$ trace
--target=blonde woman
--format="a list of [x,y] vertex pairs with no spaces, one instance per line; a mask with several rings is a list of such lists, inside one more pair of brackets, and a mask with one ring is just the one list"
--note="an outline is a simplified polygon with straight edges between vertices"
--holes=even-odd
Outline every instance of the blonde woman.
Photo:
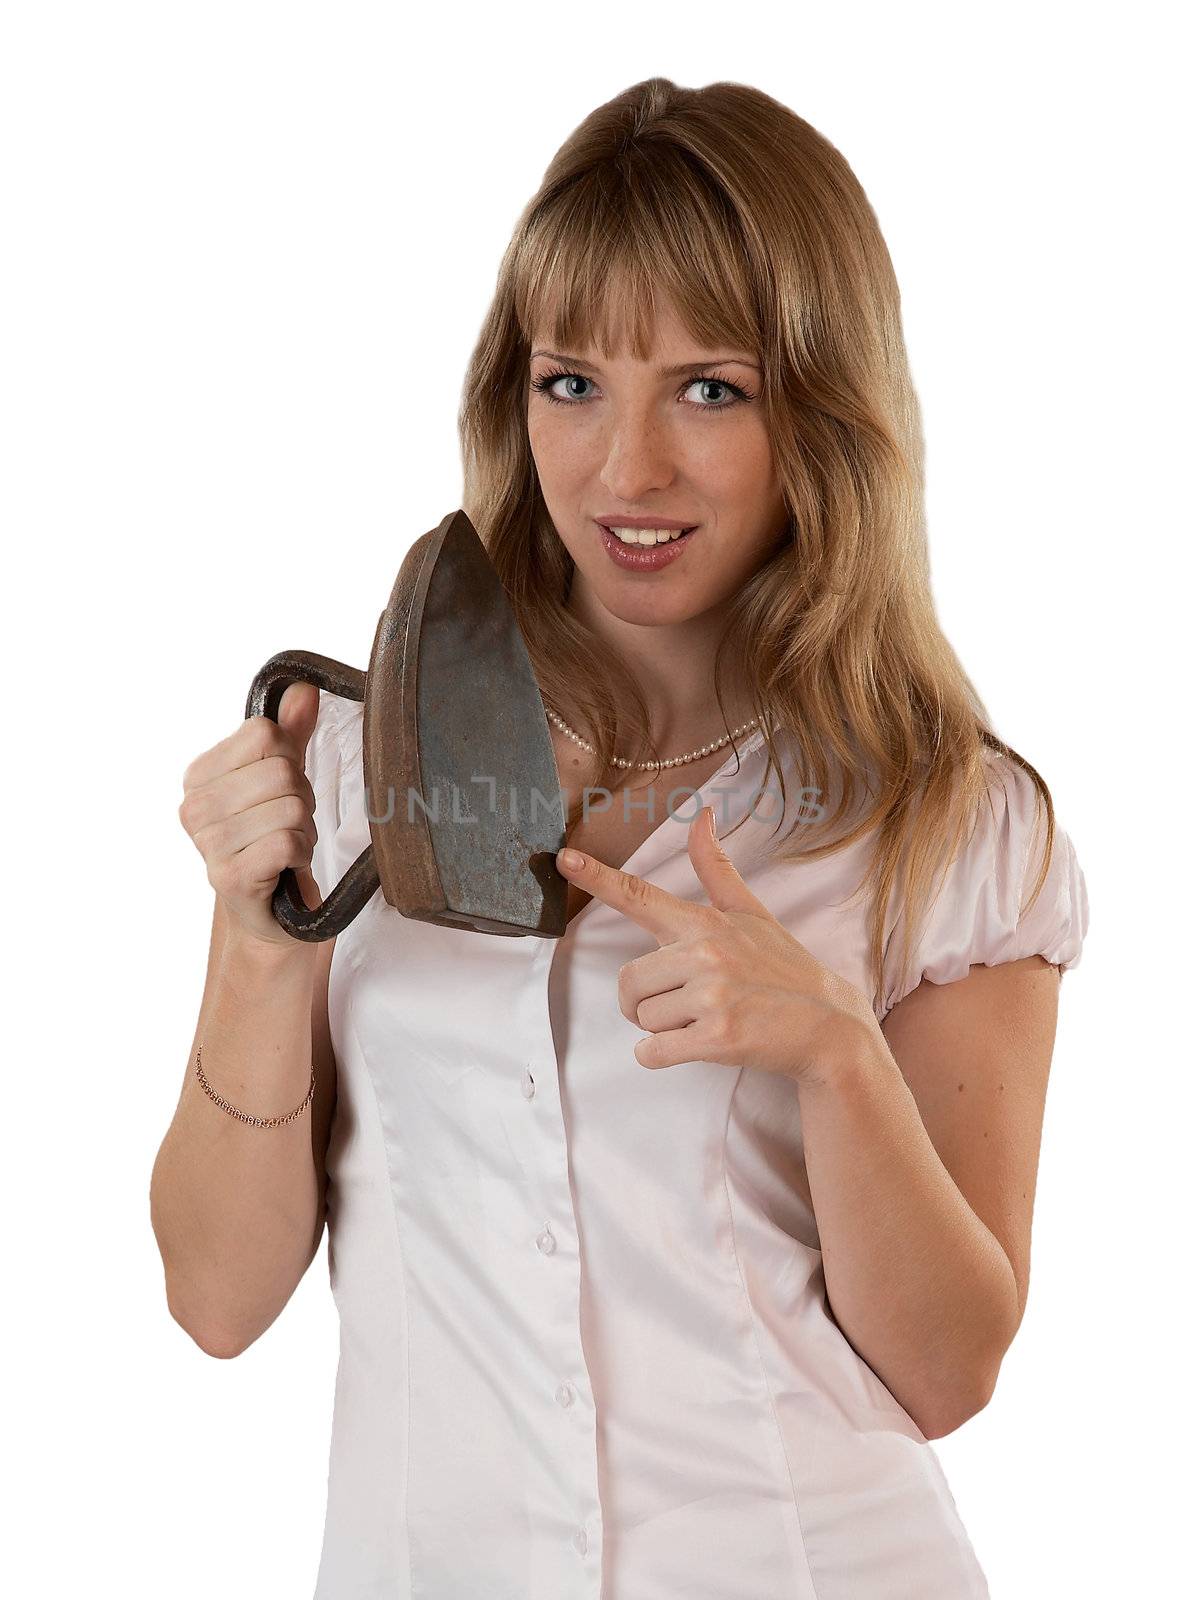
[[[891,262],[870,204],[842,156],[803,119],[755,88],[724,82],[693,91],[656,77],[603,104],[567,138],[515,228],[467,375],[461,413],[468,511],[511,597],[549,714],[576,863],[562,855],[571,919],[561,940],[486,936],[405,920],[378,895],[330,948],[299,945],[269,915],[279,868],[295,866],[314,904],[368,843],[359,706],[299,683],[286,692],[278,723],[252,718],[187,769],[182,815],[217,889],[210,970],[198,1030],[205,1083],[190,1072],[155,1174],[152,1203],[174,1314],[206,1350],[234,1356],[269,1327],[315,1254],[326,1217],[342,1337],[318,1600],[420,1594],[446,1599],[967,1600],[988,1588],[931,1445],[985,1406],[1024,1310],[1039,1141],[1062,971],[1077,965],[1089,918],[1084,879],[1042,777],[998,736],[934,615],[923,521],[921,436]],[[211,1097],[268,1117],[298,1103],[314,1064],[312,1114],[259,1129]]]

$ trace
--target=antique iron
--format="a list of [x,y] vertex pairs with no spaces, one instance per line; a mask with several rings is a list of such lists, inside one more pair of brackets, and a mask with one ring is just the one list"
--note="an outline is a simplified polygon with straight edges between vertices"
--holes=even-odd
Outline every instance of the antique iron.
[[282,693],[297,680],[363,704],[363,770],[370,843],[315,909],[305,906],[293,869],[282,871],[271,903],[275,917],[292,936],[309,942],[331,939],[355,918],[377,890],[405,917],[488,934],[561,937],[567,924],[567,884],[556,867],[555,854],[564,842],[566,819],[548,723],[532,665],[507,595],[472,523],[457,509],[409,547],[377,625],[367,672],[312,652],[282,651],[265,662],[250,686],[245,715],[276,718]]

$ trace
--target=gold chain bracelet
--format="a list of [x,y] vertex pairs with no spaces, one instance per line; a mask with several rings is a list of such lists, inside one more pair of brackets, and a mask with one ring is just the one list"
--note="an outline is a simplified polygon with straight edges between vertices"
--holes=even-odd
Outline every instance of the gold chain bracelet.
[[314,1070],[312,1068],[310,1088],[305,1098],[298,1108],[280,1117],[262,1118],[244,1112],[235,1107],[214,1091],[205,1077],[201,1064],[201,1053],[203,1046],[198,1046],[196,1057],[196,1075],[204,1090],[215,1103],[230,1114],[251,1125],[258,1127],[277,1127],[298,1117],[312,1101],[315,1088]]

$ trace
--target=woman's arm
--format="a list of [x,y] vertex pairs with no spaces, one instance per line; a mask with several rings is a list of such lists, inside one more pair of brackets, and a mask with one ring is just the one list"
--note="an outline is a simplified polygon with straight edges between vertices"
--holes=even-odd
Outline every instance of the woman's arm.
[[1022,1316],[1028,1287],[1032,1211],[1047,1083],[1056,1027],[1060,972],[1038,955],[993,967],[974,965],[965,979],[943,986],[924,981],[877,1024],[871,1014],[798,1086],[806,1163],[831,1308],[846,1337],[930,1439],[950,1433],[986,1404]]

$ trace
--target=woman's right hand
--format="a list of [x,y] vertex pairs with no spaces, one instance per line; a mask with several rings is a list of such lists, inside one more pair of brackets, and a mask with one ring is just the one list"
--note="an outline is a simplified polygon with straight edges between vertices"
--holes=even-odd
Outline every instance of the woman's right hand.
[[282,869],[293,867],[305,905],[313,909],[323,902],[311,870],[312,848],[318,837],[313,818],[315,795],[304,769],[306,749],[318,718],[320,690],[302,681],[288,685],[278,706],[278,722],[262,714],[245,719],[234,733],[196,757],[183,773],[184,797],[178,809],[181,823],[205,861],[209,881],[237,928],[253,939],[272,946],[302,945],[276,919],[270,906]]

